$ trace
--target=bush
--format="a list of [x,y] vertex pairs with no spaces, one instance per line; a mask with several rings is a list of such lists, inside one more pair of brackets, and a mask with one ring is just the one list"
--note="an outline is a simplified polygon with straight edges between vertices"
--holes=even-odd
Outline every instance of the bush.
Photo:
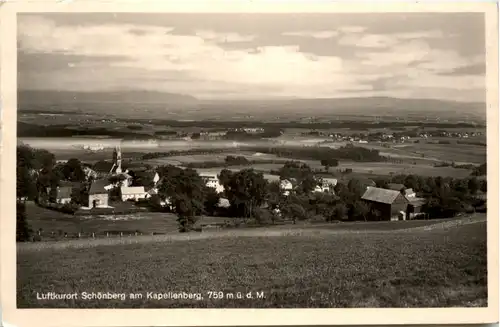
[[68,203],[61,206],[58,211],[60,211],[64,213],[73,214],[77,211],[79,210],[80,206],[76,204],[72,203]]
[[285,217],[292,219],[294,223],[298,220],[303,220],[307,219],[307,212],[305,208],[301,205],[297,203],[290,203],[292,204],[288,204],[283,207],[282,211]]
[[326,220],[324,216],[318,214],[313,216],[309,219],[311,221],[309,222],[315,223],[324,222]]
[[254,212],[254,217],[257,222],[261,224],[267,224],[272,222],[275,220],[275,216],[274,215],[270,210],[261,208],[257,208]]

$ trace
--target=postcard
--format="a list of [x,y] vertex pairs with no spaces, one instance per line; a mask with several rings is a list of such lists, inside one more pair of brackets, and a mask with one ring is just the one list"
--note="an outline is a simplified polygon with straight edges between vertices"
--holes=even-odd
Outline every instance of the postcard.
[[166,326],[440,324],[498,322],[498,9],[494,3],[352,3],[243,1],[163,2],[9,2],[0,5],[1,67],[1,292],[2,322],[10,326]]

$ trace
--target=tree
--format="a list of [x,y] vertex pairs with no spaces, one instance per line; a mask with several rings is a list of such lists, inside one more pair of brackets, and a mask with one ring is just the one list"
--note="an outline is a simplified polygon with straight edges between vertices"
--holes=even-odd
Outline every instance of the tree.
[[29,226],[27,222],[26,211],[26,205],[23,203],[17,202],[16,211],[16,242],[24,242],[29,241],[32,235],[32,231]]
[[35,183],[33,181],[33,177],[28,168],[23,166],[19,166],[21,167],[17,167],[16,176],[16,194],[17,198],[27,198],[31,200],[35,198],[37,192]]
[[480,185],[480,190],[485,193],[487,192],[487,180],[481,180]]
[[418,177],[414,175],[410,174],[405,177],[404,181],[403,185],[404,184],[406,188],[411,188],[416,191],[418,191],[420,188]]
[[318,184],[315,178],[314,173],[311,168],[307,165],[301,162],[297,161],[289,161],[279,170],[280,180],[296,180],[297,184],[296,191],[300,193],[304,193],[306,194],[312,191]]
[[[143,172],[135,172],[132,177],[132,181],[131,186],[143,186],[147,188],[152,188],[155,184],[154,180],[155,172],[153,171],[147,171]],[[164,175],[159,174],[162,176]]]
[[476,177],[473,177],[469,179],[468,184],[468,188],[471,194],[476,194],[480,188],[480,183]]
[[86,201],[86,198],[88,195],[87,191],[89,186],[87,183],[81,183],[79,187],[75,187],[72,189],[71,196],[71,203],[77,205],[84,205]]
[[330,166],[331,167],[335,167],[339,165],[338,160],[333,158],[328,158],[330,159],[322,159],[321,161],[321,165],[324,166],[326,171],[329,171]]
[[288,203],[283,207],[282,211],[285,216],[291,219],[295,225],[297,220],[304,220],[308,217],[306,215],[307,213],[304,207],[298,203]]
[[368,216],[371,210],[370,209],[369,205],[363,201],[357,201],[353,204],[352,211],[352,217],[355,219],[361,219],[365,221],[367,221]]
[[347,187],[349,191],[359,197],[361,197],[365,191],[366,190],[366,186],[364,184],[361,180],[356,178],[352,178],[348,183]]
[[179,231],[186,232],[190,230],[196,219],[195,217],[203,212],[205,199],[205,183],[195,170],[189,168],[183,169],[170,165],[158,168],[158,173],[163,177],[158,186],[158,192],[161,198],[169,199],[173,206],[174,210],[178,217]]
[[346,215],[347,215],[348,209],[345,204],[339,202],[339,203],[336,204],[333,211],[333,215],[331,217],[332,220],[343,220]]
[[208,187],[205,186],[204,191],[205,195],[204,206],[204,210],[206,214],[211,216],[215,216],[219,207],[218,207],[220,199],[220,196],[214,188]]
[[[35,199],[37,195],[37,183],[41,171],[51,171],[55,163],[55,156],[48,151],[41,149],[35,149],[25,145],[19,145],[17,148],[17,160],[16,167],[17,165],[16,178],[16,194],[18,198],[22,197],[26,197],[30,199]],[[50,182],[47,181],[46,185],[49,186]]]
[[121,185],[126,178],[124,175],[120,174],[118,175],[113,175],[108,178],[108,180],[111,184],[116,185]]
[[[244,169],[242,170],[231,174],[231,176],[223,176],[223,183],[229,202],[230,200],[231,205],[237,214],[243,217],[253,217],[253,212],[255,208],[261,206],[266,199],[268,184],[267,180],[264,178],[262,173],[258,173],[251,169]],[[229,177],[229,180],[225,179]]]
[[380,178],[375,180],[376,186],[376,187],[381,188],[387,189],[388,187],[388,179],[384,178]]
[[233,174],[231,170],[227,169],[223,169],[218,176],[219,181],[221,185],[228,185],[228,184],[231,179]]
[[71,159],[70,159],[63,165],[61,169],[62,177],[66,180],[74,182],[81,182],[85,181],[86,177],[86,175],[83,169],[82,164],[79,159],[73,158]]
[[487,165],[488,164],[484,163],[474,169],[472,173],[473,176],[483,176],[487,174]]

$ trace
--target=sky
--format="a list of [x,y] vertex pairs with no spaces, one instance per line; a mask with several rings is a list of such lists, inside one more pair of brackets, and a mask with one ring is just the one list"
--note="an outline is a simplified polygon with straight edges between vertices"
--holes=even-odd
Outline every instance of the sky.
[[232,14],[66,13],[38,14],[18,14],[18,83],[21,90],[109,91],[122,90],[149,90],[188,95],[202,99],[328,98],[382,96],[405,98],[420,98],[462,101],[485,101],[485,50],[484,17],[482,13],[341,13],[305,14]]

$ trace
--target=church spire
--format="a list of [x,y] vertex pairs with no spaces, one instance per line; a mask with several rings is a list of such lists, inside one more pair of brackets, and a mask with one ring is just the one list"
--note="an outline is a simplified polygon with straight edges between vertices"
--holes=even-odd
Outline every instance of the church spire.
[[113,158],[114,156],[114,164],[116,167],[116,173],[120,174],[121,172],[122,174],[122,160],[121,149],[120,145],[117,145],[115,148]]

